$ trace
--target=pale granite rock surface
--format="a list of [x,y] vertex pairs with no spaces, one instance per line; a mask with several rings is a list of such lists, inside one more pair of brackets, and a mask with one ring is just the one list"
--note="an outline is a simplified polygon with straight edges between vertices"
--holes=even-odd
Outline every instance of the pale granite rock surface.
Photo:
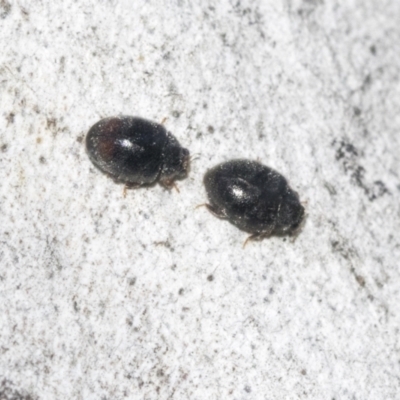
[[[155,1],[0,1],[0,399],[400,399],[400,266],[400,1],[364,0]],[[201,176],[216,163],[238,157],[257,159],[283,173],[306,204],[308,219],[296,241],[275,237],[241,247],[247,235],[196,206],[206,200]],[[189,178],[179,183],[180,194],[158,186],[128,192],[95,169],[86,155],[83,140],[89,127],[102,117],[119,114],[137,115],[157,121],[167,118],[165,125],[195,157]]]

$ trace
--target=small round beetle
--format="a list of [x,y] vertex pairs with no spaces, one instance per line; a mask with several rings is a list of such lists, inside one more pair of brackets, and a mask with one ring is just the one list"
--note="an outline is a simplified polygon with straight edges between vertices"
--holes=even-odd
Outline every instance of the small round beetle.
[[206,204],[207,208],[216,216],[228,220],[239,228],[252,234],[248,240],[265,238],[273,234],[277,235],[294,234],[299,228],[304,216],[304,208],[300,203],[298,194],[290,188],[285,178],[274,170],[258,162],[241,159],[220,164],[205,173],[204,183],[210,204]]
[[184,178],[187,174],[189,166],[189,151],[181,146],[175,137],[161,125],[141,118],[128,116],[119,116],[106,118],[101,120],[91,127],[86,138],[86,146],[88,154],[93,164],[116,181],[121,182],[133,187],[152,184],[158,181],[167,188],[174,186],[174,180]]

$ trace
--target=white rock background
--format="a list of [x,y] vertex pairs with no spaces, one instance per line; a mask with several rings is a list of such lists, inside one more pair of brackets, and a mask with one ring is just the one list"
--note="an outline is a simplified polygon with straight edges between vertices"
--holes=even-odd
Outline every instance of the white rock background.
[[[396,399],[400,398],[399,287],[400,231],[400,2],[395,0],[326,0],[162,1],[0,0],[0,353],[0,399],[8,399]],[[295,242],[280,238],[251,243],[242,250],[246,234],[195,206],[206,200],[201,176],[214,164],[236,157],[256,158],[284,174],[306,203],[308,218],[303,231]],[[118,114],[137,115],[157,121],[167,118],[165,125],[196,158],[189,178],[179,183],[181,194],[158,187],[127,192],[93,167],[86,154],[83,139],[89,127],[102,117]]]

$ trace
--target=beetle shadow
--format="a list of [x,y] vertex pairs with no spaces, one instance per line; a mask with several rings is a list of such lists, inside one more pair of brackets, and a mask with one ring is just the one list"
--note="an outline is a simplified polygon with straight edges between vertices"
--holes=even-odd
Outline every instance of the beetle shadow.
[[294,243],[302,232],[305,226],[308,215],[305,211],[303,217],[298,227],[291,231],[285,231],[287,232],[273,230],[270,232],[255,234],[237,225],[227,217],[214,212],[210,205],[207,203],[196,205],[195,210],[201,207],[205,206],[210,214],[216,217],[221,220],[226,221],[231,225],[243,232],[250,235],[246,239],[243,244],[242,248],[244,249],[248,243],[253,241],[260,242],[264,240],[269,238],[276,237],[284,239],[288,238],[291,243]]

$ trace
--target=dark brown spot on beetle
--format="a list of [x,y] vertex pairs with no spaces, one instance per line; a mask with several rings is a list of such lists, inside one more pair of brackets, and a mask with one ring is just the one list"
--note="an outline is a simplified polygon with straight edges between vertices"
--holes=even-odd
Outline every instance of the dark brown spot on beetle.
[[111,161],[114,157],[115,149],[115,143],[114,139],[110,136],[105,136],[99,143],[98,147],[98,151],[102,158],[107,162],[107,161]]

